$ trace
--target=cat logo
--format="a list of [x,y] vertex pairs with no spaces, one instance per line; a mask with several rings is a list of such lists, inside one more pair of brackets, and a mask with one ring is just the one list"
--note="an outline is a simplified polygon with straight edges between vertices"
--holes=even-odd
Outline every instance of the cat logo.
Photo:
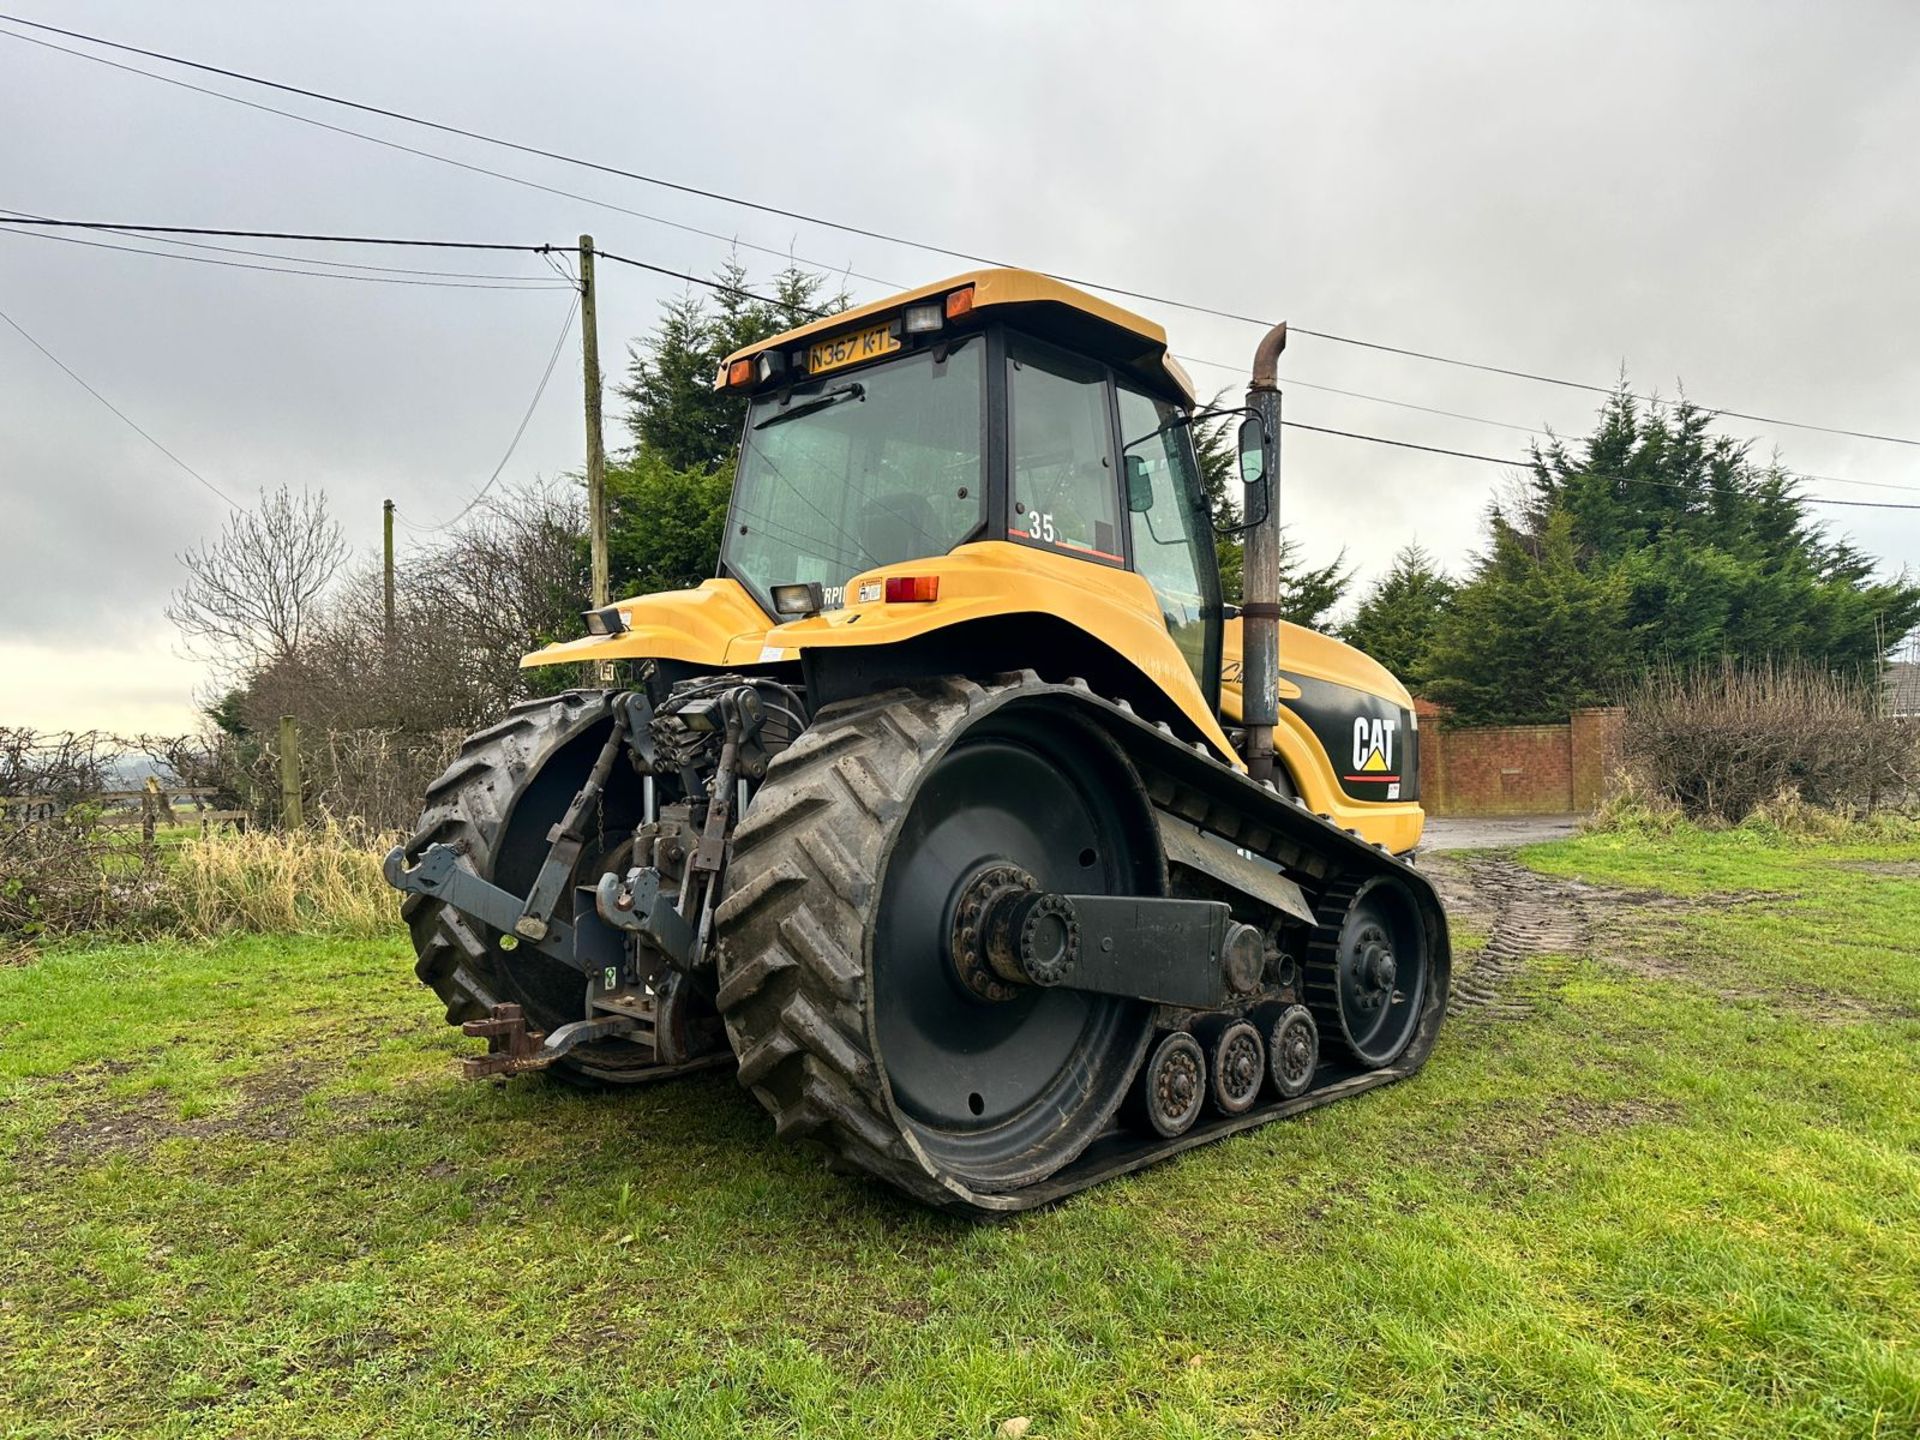
[[1394,743],[1399,720],[1362,717],[1354,719],[1352,757],[1354,773],[1343,777],[1349,781],[1397,782],[1400,778],[1394,768]]

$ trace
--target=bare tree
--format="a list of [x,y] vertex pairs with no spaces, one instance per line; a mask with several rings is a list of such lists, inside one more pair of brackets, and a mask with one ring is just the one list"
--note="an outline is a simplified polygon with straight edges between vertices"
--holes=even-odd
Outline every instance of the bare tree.
[[431,543],[408,548],[397,561],[394,626],[387,632],[379,567],[371,564],[344,566],[303,623],[296,650],[249,659],[231,695],[246,728],[265,734],[279,713],[297,714],[308,728],[433,734],[446,729],[472,730],[534,691],[578,680],[576,676],[518,669],[522,654],[552,640],[577,635],[586,598],[585,518],[577,485],[558,482],[516,488],[498,496]]
[[43,797],[64,806],[101,791],[114,756],[114,742],[100,732],[38,732],[24,728],[0,726],[0,798]]
[[175,592],[166,612],[185,637],[195,656],[240,670],[255,671],[294,660],[317,620],[324,592],[349,553],[338,524],[329,516],[324,495],[305,491],[296,499],[285,485],[262,498],[257,510],[234,512],[217,538],[187,550],[180,558],[188,573],[187,582]]

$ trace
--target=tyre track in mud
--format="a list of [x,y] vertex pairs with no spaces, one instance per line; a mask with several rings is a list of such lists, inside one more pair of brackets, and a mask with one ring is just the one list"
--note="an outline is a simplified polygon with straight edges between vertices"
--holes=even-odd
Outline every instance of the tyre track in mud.
[[1520,992],[1520,980],[1545,957],[1575,957],[1588,951],[1594,937],[1585,888],[1534,872],[1501,852],[1429,857],[1423,866],[1439,887],[1450,912],[1470,925],[1487,928],[1490,938],[1468,966],[1455,972],[1448,1014],[1495,1020],[1522,1019],[1533,1013],[1533,1005]]
[[1687,928],[1687,918],[1704,910],[1777,905],[1793,900],[1792,894],[1748,891],[1685,896],[1655,891],[1611,888],[1534,872],[1504,851],[1461,852],[1422,856],[1422,864],[1457,923],[1488,933],[1487,944],[1464,965],[1457,963],[1447,1012],[1464,1020],[1517,1021],[1536,1013],[1545,989],[1578,962],[1591,959],[1643,978],[1690,985],[1723,1005],[1765,1004],[1824,1023],[1920,1017],[1920,1006],[1877,1003],[1815,985],[1758,981]]

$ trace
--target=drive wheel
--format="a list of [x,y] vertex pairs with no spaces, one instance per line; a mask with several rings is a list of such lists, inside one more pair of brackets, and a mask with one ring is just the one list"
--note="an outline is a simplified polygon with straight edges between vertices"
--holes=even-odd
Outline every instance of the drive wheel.
[[1305,979],[1308,1001],[1322,1036],[1367,1068],[1383,1068],[1406,1058],[1417,1065],[1432,1042],[1434,1000],[1444,1001],[1444,977],[1435,975],[1426,925],[1412,894],[1396,878],[1378,877],[1353,890],[1337,888],[1329,894],[1323,922],[1309,948]]
[[1142,1002],[1066,989],[982,982],[956,944],[980,895],[1014,875],[1046,892],[1155,894],[1161,882],[1150,810],[1129,767],[1105,737],[1041,695],[1032,675],[983,686],[956,679],[831,707],[778,759],[737,832],[720,911],[719,1002],[745,1083],[774,1116],[779,1133],[812,1136],[855,1165],[935,1203],[978,1210],[1014,1208],[1010,1193],[1040,1183],[1074,1158],[1110,1123],[1149,1039],[1151,1008]]

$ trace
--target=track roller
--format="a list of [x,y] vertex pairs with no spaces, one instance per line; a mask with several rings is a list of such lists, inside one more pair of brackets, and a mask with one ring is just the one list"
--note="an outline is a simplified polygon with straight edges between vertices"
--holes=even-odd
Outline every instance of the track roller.
[[1186,1132],[1199,1116],[1208,1093],[1206,1056],[1198,1040],[1188,1031],[1172,1031],[1163,1036],[1153,1047],[1140,1070],[1129,1108],[1136,1125],[1169,1140]]
[[1267,1070],[1266,1045],[1258,1028],[1247,1020],[1218,1017],[1200,1028],[1207,1061],[1208,1097],[1216,1110],[1225,1115],[1239,1115],[1250,1109],[1259,1097]]
[[1318,1028],[1310,1011],[1305,1006],[1296,1004],[1275,1010],[1267,1030],[1267,1053],[1269,1077],[1275,1093],[1282,1099],[1290,1099],[1305,1093],[1311,1084],[1319,1061]]

